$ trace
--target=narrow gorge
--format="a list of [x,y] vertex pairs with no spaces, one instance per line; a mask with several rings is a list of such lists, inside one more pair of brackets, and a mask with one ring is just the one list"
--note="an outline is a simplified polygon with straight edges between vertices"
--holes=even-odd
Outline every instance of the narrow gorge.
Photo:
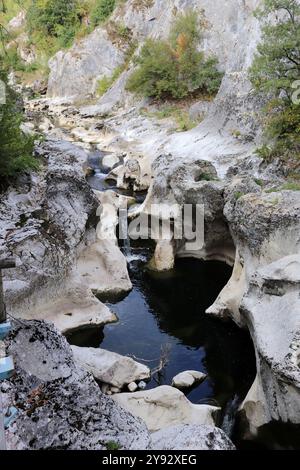
[[[266,150],[263,117],[270,95],[256,92],[249,74],[263,38],[266,20],[254,12],[265,5],[265,0],[131,0],[116,2],[109,16],[92,27],[94,16],[83,10],[79,32],[67,47],[54,48],[45,70],[45,52],[29,28],[31,5],[9,6],[0,18],[11,35],[4,48],[8,53],[14,46],[23,67],[9,66],[6,85],[18,94],[24,118],[21,127],[23,135],[35,140],[33,153],[39,167],[19,172],[0,181],[0,260],[14,258],[17,267],[2,271],[6,308],[11,331],[5,339],[0,336],[0,358],[14,357],[14,374],[0,383],[7,449],[12,450],[256,450],[300,449],[300,242],[299,140],[295,159],[262,157]],[[136,70],[142,68],[143,46],[168,43],[177,26],[192,15],[202,27],[195,53],[212,60],[209,83],[219,82],[218,91],[191,90],[182,98],[144,96],[129,89]],[[187,228],[195,234],[198,222],[198,206],[203,212],[203,241],[195,249],[185,232],[179,238],[175,235],[187,207],[192,208]],[[174,62],[185,47],[185,35],[181,31],[171,52]],[[286,12],[271,13],[271,24],[282,21]],[[289,0],[295,7],[300,29],[299,1]],[[166,238],[158,232],[165,227],[170,231]],[[129,228],[135,228],[139,236],[134,237]]]

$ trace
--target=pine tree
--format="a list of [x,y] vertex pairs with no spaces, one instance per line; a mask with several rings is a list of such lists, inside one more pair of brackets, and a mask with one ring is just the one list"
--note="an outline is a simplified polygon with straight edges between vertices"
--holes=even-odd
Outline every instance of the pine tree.
[[257,16],[267,21],[263,28],[262,41],[258,47],[258,51],[250,71],[250,78],[255,88],[259,91],[271,97],[265,109],[266,113],[265,122],[266,136],[274,140],[268,152],[264,152],[270,157],[289,155],[300,156],[300,110],[299,103],[293,99],[295,95],[295,87],[300,79],[300,6],[298,0],[264,0],[263,7],[257,12]]

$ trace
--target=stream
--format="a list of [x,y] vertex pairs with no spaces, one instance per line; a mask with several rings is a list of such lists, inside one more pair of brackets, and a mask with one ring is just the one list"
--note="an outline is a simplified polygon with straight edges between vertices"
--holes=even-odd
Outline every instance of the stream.
[[[148,366],[151,370],[156,369],[162,356],[166,358],[166,365],[160,372],[155,374],[147,384],[147,390],[162,385],[171,385],[173,377],[179,373],[188,370],[198,370],[208,375],[207,379],[201,384],[186,391],[186,395],[190,401],[196,404],[210,404],[222,407],[221,423],[229,435],[232,434],[237,409],[245,397],[254,380],[256,371],[253,345],[248,332],[241,330],[231,321],[221,321],[205,314],[206,309],[212,304],[231,276],[232,268],[221,262],[205,262],[190,258],[177,260],[175,267],[171,272],[163,273],[152,272],[146,267],[153,254],[154,247],[152,242],[139,241],[133,242],[129,245],[127,240],[121,248],[127,259],[129,273],[133,284],[133,289],[126,297],[113,303],[106,303],[116,313],[119,321],[115,324],[106,325],[103,329],[96,328],[76,331],[67,337],[72,345],[88,347],[98,347],[130,357]],[[95,171],[87,178],[92,188],[102,191],[110,189],[117,191],[113,181],[106,181],[108,171],[102,166],[102,159],[107,153],[98,151],[91,151],[88,166]],[[125,194],[135,197],[138,203],[143,201],[145,195],[122,190],[120,194]]]

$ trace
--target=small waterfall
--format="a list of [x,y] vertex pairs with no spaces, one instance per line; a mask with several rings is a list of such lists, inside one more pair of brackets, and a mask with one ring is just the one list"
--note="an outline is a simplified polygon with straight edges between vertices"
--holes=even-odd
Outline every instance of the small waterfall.
[[236,414],[238,410],[240,402],[239,398],[236,394],[233,399],[228,402],[226,406],[225,411],[223,422],[221,428],[227,435],[230,439],[232,436],[236,419]]
[[128,259],[131,255],[131,247],[129,234],[128,229],[128,216],[127,209],[120,209],[119,212],[119,238],[123,243],[123,248],[124,254]]

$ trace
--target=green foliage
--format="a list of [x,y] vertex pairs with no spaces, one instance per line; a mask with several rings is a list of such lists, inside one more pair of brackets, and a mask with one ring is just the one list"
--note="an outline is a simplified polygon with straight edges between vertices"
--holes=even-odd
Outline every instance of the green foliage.
[[121,448],[120,444],[114,441],[110,441],[106,443],[106,449],[109,451],[117,451],[121,449]]
[[240,191],[236,191],[238,192],[235,192],[234,196],[237,201],[242,197],[245,195]]
[[161,99],[170,97],[177,99],[183,98],[196,91],[208,94],[213,94],[218,91],[221,81],[222,75],[217,69],[217,60],[213,57],[205,59],[204,54],[197,49],[201,36],[198,19],[196,12],[190,11],[179,16],[176,21],[171,31],[170,36],[168,41],[161,41],[149,39],[145,42],[140,54],[136,61],[137,68],[128,80],[127,87],[129,91],[135,92],[143,96]]
[[112,13],[113,12],[116,5],[116,0],[97,0],[96,4],[91,13],[91,21],[93,26],[96,26],[106,20]]
[[[38,168],[37,160],[32,156],[34,139],[35,138],[24,135],[20,129],[20,126],[23,121],[23,116],[18,103],[18,96],[8,87],[6,87],[6,104],[0,105],[0,172],[1,182],[6,179],[24,171]],[[6,78],[2,72],[0,72],[0,79],[6,83]]]
[[265,136],[270,140],[270,144],[263,147],[257,151],[264,159],[269,160],[275,157],[284,157],[289,155],[299,157],[300,153],[300,104],[292,98],[295,91],[295,82],[300,79],[300,6],[297,0],[264,0],[264,6],[256,13],[259,18],[268,18],[270,13],[276,14],[277,19],[276,23],[270,20],[266,24],[263,29],[262,41],[258,47],[258,53],[249,72],[252,83],[257,90],[272,97],[265,108]]
[[78,0],[33,0],[32,4],[28,10],[27,15],[27,24],[29,34],[33,41],[43,49],[49,48],[54,50],[61,47],[67,47],[71,45],[74,39],[76,32],[79,28],[81,23],[81,16]]

